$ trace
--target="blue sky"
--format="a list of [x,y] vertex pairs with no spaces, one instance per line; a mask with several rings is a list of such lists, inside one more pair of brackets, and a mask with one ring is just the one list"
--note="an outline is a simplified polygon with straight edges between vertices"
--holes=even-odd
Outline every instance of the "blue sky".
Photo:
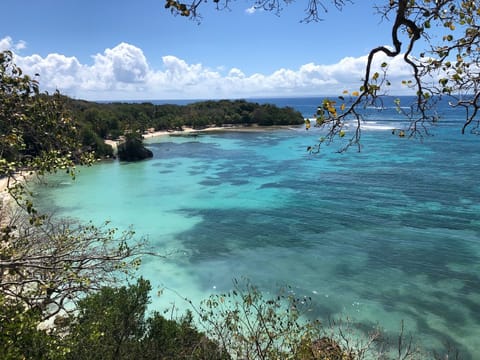
[[[202,19],[200,24],[182,17],[174,17],[164,7],[164,0],[16,0],[9,3],[8,16],[4,16],[0,25],[0,49],[13,49],[16,63],[27,73],[39,73],[41,88],[50,91],[58,88],[61,92],[74,97],[91,100],[187,99],[322,95],[337,94],[345,89],[352,91],[358,89],[366,56],[372,47],[389,44],[389,24],[374,14],[373,2],[367,6],[363,0],[348,6],[341,12],[331,7],[321,23],[300,23],[304,15],[303,2],[286,5],[280,16],[260,10],[251,11],[252,2],[238,0],[231,3],[231,10],[216,11],[210,2],[201,7]],[[399,83],[408,75],[408,70],[400,61],[394,60],[389,63]],[[398,93],[406,90],[394,84],[392,91]]]

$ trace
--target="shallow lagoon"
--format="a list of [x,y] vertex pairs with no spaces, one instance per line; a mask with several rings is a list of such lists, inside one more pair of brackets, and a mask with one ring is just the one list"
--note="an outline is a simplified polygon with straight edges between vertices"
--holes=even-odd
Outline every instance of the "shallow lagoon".
[[[150,140],[148,146],[154,153],[154,159],[137,163],[104,163],[81,170],[74,184],[66,177],[52,176],[49,186],[41,189],[39,200],[42,205],[70,217],[96,221],[111,220],[113,225],[123,227],[132,224],[137,233],[147,235],[152,247],[169,256],[165,259],[145,258],[139,273],[151,281],[155,289],[168,288],[196,302],[212,293],[231,289],[233,279],[245,276],[266,291],[273,291],[280,285],[290,284],[298,294],[311,296],[316,303],[315,314],[322,318],[348,316],[367,326],[379,324],[389,333],[397,332],[403,319],[408,330],[418,333],[428,347],[439,347],[448,342],[464,350],[464,358],[473,358],[480,350],[480,188],[478,181],[478,165],[480,161],[480,142],[477,136],[458,136],[459,128],[441,128],[423,142],[392,136],[387,123],[372,122],[363,135],[364,148],[360,154],[353,149],[345,154],[337,154],[335,145],[316,155],[307,154],[306,147],[315,143],[320,135],[317,130],[292,129],[267,132],[231,132],[203,135],[197,138],[164,137]],[[180,309],[188,306],[173,291],[164,291],[160,298],[154,291],[152,307],[162,309],[174,303]]]

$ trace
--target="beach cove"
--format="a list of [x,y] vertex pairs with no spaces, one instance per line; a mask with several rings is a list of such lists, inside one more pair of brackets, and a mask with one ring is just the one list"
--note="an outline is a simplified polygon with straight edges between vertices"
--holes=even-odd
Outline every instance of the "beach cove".
[[377,323],[391,335],[398,331],[402,319],[408,330],[418,334],[428,348],[438,348],[448,341],[465,351],[467,360],[480,351],[477,340],[480,302],[480,246],[479,189],[474,165],[480,161],[478,138],[458,135],[454,119],[422,143],[392,136],[389,129],[396,126],[394,112],[371,119],[363,135],[364,147],[361,153],[338,154],[332,146],[314,157],[305,150],[322,135],[314,128],[307,132],[304,128],[249,132],[229,131],[205,133],[198,137],[154,136],[144,141],[154,154],[153,159],[136,163],[109,162],[82,169],[74,183],[68,177],[52,176],[48,186],[38,191],[38,199],[41,205],[63,215],[83,220],[110,221],[121,229],[131,225],[139,235],[146,235],[153,249],[168,256],[164,259],[145,258],[139,273],[152,282],[155,290],[164,290],[162,295],[153,297],[152,309],[165,309],[174,305],[179,311],[189,307],[181,297],[197,302],[211,294],[231,289],[233,278],[247,277],[264,291],[272,293],[281,285],[291,285],[297,295],[310,295],[316,305],[313,315],[322,319],[349,316],[363,328],[374,327]]

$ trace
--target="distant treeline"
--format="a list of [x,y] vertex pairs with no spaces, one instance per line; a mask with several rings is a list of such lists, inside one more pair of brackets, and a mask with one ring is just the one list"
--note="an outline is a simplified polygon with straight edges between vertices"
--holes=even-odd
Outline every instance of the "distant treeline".
[[201,129],[211,126],[238,125],[250,126],[255,124],[261,126],[288,125],[302,125],[304,121],[302,114],[290,107],[279,108],[275,105],[254,103],[241,100],[202,101],[186,105],[177,105],[171,104],[155,105],[151,103],[99,103],[80,100],[67,99],[68,107],[72,110],[74,118],[79,122],[82,128],[82,141],[85,146],[95,151],[100,155],[107,155],[110,149],[104,145],[103,139],[115,139],[127,132],[138,132],[143,133],[152,129],[156,131],[165,130],[181,130],[183,126]]

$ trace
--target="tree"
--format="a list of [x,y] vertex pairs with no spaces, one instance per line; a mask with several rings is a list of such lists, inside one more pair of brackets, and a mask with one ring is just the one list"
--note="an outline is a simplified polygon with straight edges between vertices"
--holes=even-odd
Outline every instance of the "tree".
[[151,289],[149,282],[143,279],[139,279],[136,285],[125,286],[117,288],[105,287],[98,292],[89,296],[78,303],[78,314],[68,328],[68,335],[72,342],[70,358],[75,359],[119,359],[132,358],[132,354],[139,353],[138,342],[145,332],[145,314],[149,299],[148,293]]
[[143,140],[141,134],[135,132],[133,133],[127,133],[125,136],[125,141],[118,146],[118,155],[120,160],[127,161],[135,161],[142,160],[153,157],[152,151],[146,148],[143,144]]
[[79,139],[79,127],[66,107],[64,98],[57,93],[52,96],[40,93],[37,81],[24,74],[13,62],[11,51],[0,52],[0,178],[7,184],[3,198],[12,200],[0,202],[0,297],[10,306],[22,308],[25,312],[36,311],[41,319],[46,319],[69,307],[74,300],[118,278],[122,271],[127,272],[136,267],[143,243],[133,239],[130,231],[117,236],[115,229],[85,225],[72,224],[64,220],[56,220],[43,214],[38,213],[32,202],[28,182],[22,181],[25,176],[38,176],[63,170],[74,176],[77,164],[92,164],[94,155],[82,151],[82,145]]
[[89,293],[109,284],[114,284],[130,274],[139,264],[143,243],[133,240],[134,231],[126,231],[117,236],[117,229],[108,228],[108,224],[98,227],[91,224],[75,224],[66,220],[55,220],[51,217],[43,219],[41,223],[30,224],[29,219],[20,209],[7,216],[8,220],[5,228],[14,229],[14,235],[10,235],[8,246],[2,249],[0,261],[0,294],[16,303],[20,303],[27,309],[34,309],[41,314],[41,319],[45,320],[62,312],[71,312],[73,303]]
[[[215,342],[226,352],[236,359],[262,360],[275,359],[316,360],[330,359],[353,360],[389,358],[391,348],[386,339],[382,338],[380,331],[376,328],[365,337],[360,336],[358,329],[354,329],[350,321],[338,321],[325,325],[307,315],[311,312],[312,299],[308,297],[297,297],[289,286],[267,296],[247,280],[234,280],[234,289],[228,292],[212,295],[198,306],[194,308],[208,337]],[[411,342],[406,341],[403,332],[399,335],[398,348],[394,350],[399,354],[398,359],[413,360],[417,354]]]
[[[401,57],[411,70],[411,78],[403,81],[404,85],[410,87],[417,98],[413,104],[401,104],[410,106],[410,112],[399,109],[409,120],[409,126],[401,133],[413,136],[423,136],[428,134],[428,125],[439,120],[433,108],[440,97],[447,96],[453,107],[463,108],[465,115],[465,120],[462,127],[462,134],[469,130],[473,133],[478,133],[480,129],[479,109],[480,105],[480,4],[475,0],[389,0],[375,7],[380,17],[385,21],[391,21],[391,46],[378,46],[369,52],[363,79],[358,90],[345,93],[337,99],[326,99],[318,106],[317,119],[318,125],[327,129],[327,136],[318,144],[317,151],[323,141],[329,143],[336,137],[344,137],[349,140],[342,151],[353,145],[360,149],[360,143],[362,123],[361,107],[370,104],[378,105],[391,84],[388,79],[388,62],[384,62],[377,68],[374,61],[378,54],[383,54],[390,58]],[[200,17],[199,9],[207,1],[195,0],[187,2],[176,0],[166,0],[165,7],[174,14],[196,19]],[[327,2],[320,0],[308,0],[303,21],[308,22],[321,20],[321,14],[328,9]],[[254,0],[254,7],[279,13],[290,0]],[[345,6],[354,3],[354,0],[330,0],[331,4],[340,10]],[[212,0],[218,10],[227,8],[232,0]],[[347,135],[346,120],[356,120],[356,129]],[[436,29],[442,29],[442,37],[436,37]],[[415,56],[415,49],[420,55]],[[416,49],[424,44],[424,48]]]
[[89,151],[93,151],[97,156],[101,158],[108,157],[113,157],[113,148],[109,145],[107,145],[103,139],[99,137],[91,127],[87,123],[81,130],[81,136],[83,147]]
[[178,321],[166,319],[157,312],[153,312],[150,316],[146,317],[147,309],[150,299],[149,292],[151,288],[149,281],[139,278],[135,284],[115,288],[105,287],[98,292],[87,297],[79,302],[78,313],[67,325],[66,345],[70,348],[67,359],[160,359],[202,359],[221,360],[230,358],[226,354],[221,352],[217,344],[208,339],[193,326],[193,317],[188,313]]
[[207,331],[207,335],[218,342],[229,353],[235,358],[244,359],[291,359],[302,358],[299,354],[304,352],[303,347],[321,337],[321,326],[319,321],[303,322],[301,318],[308,306],[308,299],[304,298],[298,299],[288,293],[266,298],[258,289],[247,281],[246,283],[235,280],[233,290],[227,293],[212,295],[200,305],[197,311]]
[[36,174],[40,176],[45,174],[62,170],[74,175],[75,166],[79,164],[91,164],[93,160],[92,154],[81,151],[82,147],[78,135],[78,127],[66,107],[63,97],[58,93],[51,95],[39,93],[38,80],[32,79],[13,63],[11,51],[0,52],[0,178],[7,179],[7,190],[14,200],[33,216],[35,211],[31,202],[27,197],[28,193],[25,182],[20,181],[26,175]]
[[63,359],[65,354],[63,346],[59,346],[62,341],[56,334],[50,334],[38,328],[38,325],[41,320],[41,313],[35,309],[26,310],[22,305],[13,303],[0,294],[0,352],[3,360],[32,359]]

